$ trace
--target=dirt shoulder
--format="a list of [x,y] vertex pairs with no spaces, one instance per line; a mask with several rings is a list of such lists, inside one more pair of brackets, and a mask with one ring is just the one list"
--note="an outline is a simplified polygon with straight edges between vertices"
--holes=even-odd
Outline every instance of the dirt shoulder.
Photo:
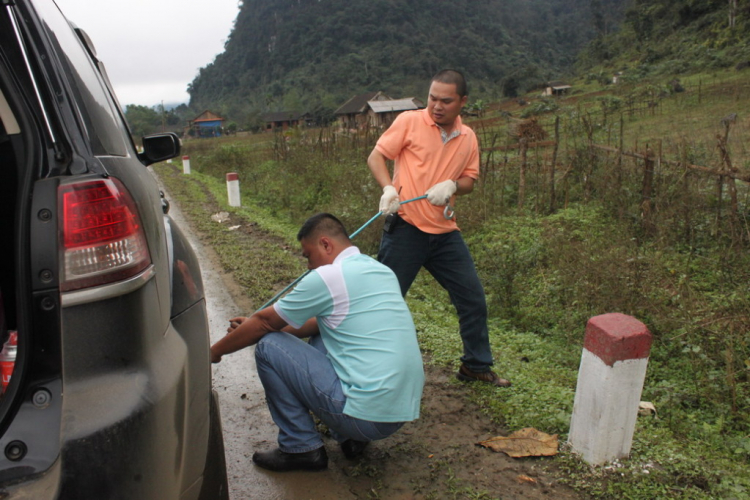
[[559,483],[554,476],[554,464],[550,458],[514,459],[478,446],[476,442],[500,435],[507,435],[507,430],[493,424],[477,405],[468,401],[465,385],[454,380],[453,372],[425,363],[426,378],[420,419],[406,425],[396,434],[385,440],[373,443],[358,463],[340,464],[348,478],[353,493],[359,498],[422,499],[541,499],[545,498],[570,499],[583,498],[570,488]]

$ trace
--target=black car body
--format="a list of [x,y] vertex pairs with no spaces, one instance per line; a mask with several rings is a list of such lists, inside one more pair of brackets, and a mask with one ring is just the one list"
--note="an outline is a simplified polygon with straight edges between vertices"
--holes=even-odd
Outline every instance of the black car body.
[[179,155],[180,141],[173,133],[143,138],[143,153],[137,152],[101,62],[86,34],[67,21],[52,0],[2,0],[0,11],[0,226],[4,230],[0,251],[0,285],[3,337],[11,330],[17,331],[17,352],[9,382],[0,402],[0,498],[49,499],[188,499],[227,498],[226,470],[218,402],[211,386],[208,327],[199,265],[186,239],[166,213],[168,208],[147,165]]

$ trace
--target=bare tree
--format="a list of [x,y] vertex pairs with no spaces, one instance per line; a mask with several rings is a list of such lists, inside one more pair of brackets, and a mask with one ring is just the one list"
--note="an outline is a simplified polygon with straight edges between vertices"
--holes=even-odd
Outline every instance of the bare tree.
[[729,28],[732,29],[735,27],[737,10],[738,10],[738,0],[729,0],[729,15],[728,13],[729,21]]

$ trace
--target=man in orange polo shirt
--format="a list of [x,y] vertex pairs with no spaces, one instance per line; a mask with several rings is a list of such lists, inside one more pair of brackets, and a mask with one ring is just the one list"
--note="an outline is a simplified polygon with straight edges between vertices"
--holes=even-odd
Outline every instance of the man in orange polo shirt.
[[[368,159],[368,165],[374,177],[383,189],[379,210],[388,214],[377,259],[392,269],[398,278],[404,296],[422,267],[428,270],[447,291],[457,311],[464,351],[457,376],[460,380],[485,382],[500,387],[509,387],[512,383],[497,376],[491,369],[493,362],[488,335],[486,298],[471,256],[455,221],[444,216],[444,207],[452,203],[456,195],[470,194],[479,175],[479,156],[477,139],[473,131],[463,124],[459,115],[467,100],[467,88],[463,74],[454,70],[443,70],[433,77],[429,91],[427,109],[401,113],[378,141]],[[399,206],[399,200],[418,197],[426,194],[428,198]],[[394,160],[393,179],[385,160]]]

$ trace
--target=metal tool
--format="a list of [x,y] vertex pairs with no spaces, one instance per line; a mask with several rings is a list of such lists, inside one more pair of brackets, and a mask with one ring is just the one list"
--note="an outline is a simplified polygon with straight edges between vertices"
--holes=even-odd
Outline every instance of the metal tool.
[[446,204],[444,211],[443,210],[443,215],[445,219],[449,220],[453,219],[455,215],[455,211],[453,207],[449,204]]

